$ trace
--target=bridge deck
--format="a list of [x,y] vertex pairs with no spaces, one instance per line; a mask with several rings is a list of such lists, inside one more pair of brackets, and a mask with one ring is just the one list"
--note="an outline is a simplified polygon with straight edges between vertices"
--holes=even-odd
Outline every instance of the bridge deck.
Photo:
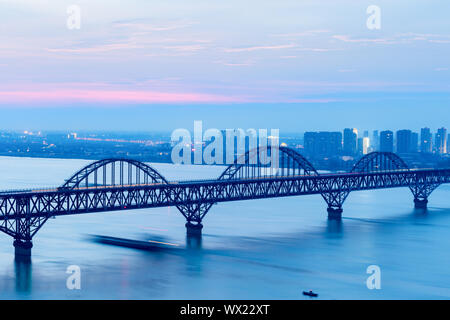
[[266,177],[247,179],[213,180],[148,184],[142,185],[91,187],[70,189],[65,188],[47,189],[5,194],[0,194],[0,220],[7,220],[30,217],[42,217],[104,211],[126,210],[141,208],[159,207],[188,205],[267,198],[314,194],[335,194],[348,193],[352,191],[402,187],[410,187],[416,185],[437,185],[450,182],[450,169],[442,169],[430,170],[403,170],[369,173],[357,173],[331,174],[315,176]]
[[278,176],[264,176],[247,178],[222,180],[214,179],[189,180],[171,181],[157,183],[112,185],[100,186],[102,185],[72,188],[56,187],[16,190],[0,190],[0,198],[5,197],[17,196],[20,197],[33,196],[37,194],[58,193],[65,192],[97,190],[112,190],[134,188],[143,188],[147,187],[152,188],[164,186],[178,186],[182,185],[187,186],[198,186],[212,184],[224,184],[240,182],[245,183],[258,181],[262,182],[284,180],[304,180],[317,179],[321,180],[328,179],[339,179],[352,177],[376,175],[389,175],[401,173],[422,174],[433,173],[447,173],[450,169],[438,169],[427,168],[423,169],[409,169],[393,170],[379,171],[370,173],[362,172],[350,172],[328,173],[317,175],[300,175]]

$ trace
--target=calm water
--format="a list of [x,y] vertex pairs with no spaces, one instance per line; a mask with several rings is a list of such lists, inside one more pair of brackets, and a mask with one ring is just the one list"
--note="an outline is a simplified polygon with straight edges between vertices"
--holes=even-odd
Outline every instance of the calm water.
[[[411,192],[407,189],[397,189],[352,193],[345,203],[343,221],[339,223],[327,220],[325,203],[320,196],[308,196],[227,203],[214,206],[204,220],[204,234],[201,243],[187,243],[183,216],[174,208],[146,209],[67,216],[49,220],[35,236],[31,265],[14,263],[12,238],[0,233],[0,298],[7,299],[305,299],[301,291],[311,289],[319,293],[321,299],[384,299],[407,298],[450,299],[450,186],[441,186],[430,197],[429,209],[426,214],[414,211]],[[58,186],[75,171],[90,162],[81,160],[35,159],[0,157],[0,189]],[[178,251],[154,253],[99,244],[91,241],[88,236],[94,234],[140,239],[161,239],[178,245]],[[221,167],[177,166],[156,163],[154,167],[169,179],[207,178],[220,175]],[[381,290],[369,290],[366,286],[366,267],[374,264],[381,267]],[[66,285],[66,267],[77,264],[81,269],[81,290],[67,290]]]

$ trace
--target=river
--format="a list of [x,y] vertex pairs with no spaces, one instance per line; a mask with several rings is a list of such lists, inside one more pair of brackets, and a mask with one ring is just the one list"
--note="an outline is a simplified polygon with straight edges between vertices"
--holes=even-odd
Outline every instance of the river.
[[[353,192],[345,201],[342,222],[327,221],[326,204],[320,196],[306,196],[223,203],[214,206],[203,221],[204,228],[201,242],[186,241],[185,218],[174,208],[158,208],[63,216],[48,220],[33,239],[32,260],[31,264],[15,262],[12,237],[0,233],[0,299],[310,299],[302,295],[302,290],[312,290],[319,293],[319,299],[450,299],[450,186],[444,184],[432,193],[427,212],[414,210],[412,193],[406,188],[385,190]],[[91,161],[79,160],[0,157],[0,189],[21,189],[59,186],[73,173]],[[102,244],[92,241],[89,235],[104,235],[138,240],[149,239],[171,243],[178,249],[171,251],[151,252]],[[224,168],[219,167],[151,164],[154,168],[170,180],[217,177]],[[72,265],[80,266],[81,289],[69,290],[66,285],[68,276],[67,268]],[[367,268],[371,265],[379,266],[381,289],[367,289],[366,282],[368,277]]]

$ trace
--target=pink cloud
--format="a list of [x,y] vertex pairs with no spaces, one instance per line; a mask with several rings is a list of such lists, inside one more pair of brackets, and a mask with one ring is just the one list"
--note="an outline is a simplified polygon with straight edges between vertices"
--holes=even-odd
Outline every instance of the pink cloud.
[[177,93],[149,91],[117,90],[103,90],[81,89],[57,89],[55,90],[25,91],[0,91],[0,103],[30,103],[30,104],[50,102],[68,103],[73,102],[82,102],[119,103],[212,103],[241,102],[245,100],[235,97],[231,97],[211,94],[195,93]]
[[239,48],[231,48],[225,49],[225,52],[231,53],[240,52],[250,52],[260,50],[275,50],[293,48],[298,46],[294,44],[287,44],[285,45],[276,45],[262,46],[258,46]]
[[374,43],[389,44],[395,42],[391,39],[385,38],[352,38],[347,35],[334,35],[333,38],[344,42],[355,43]]

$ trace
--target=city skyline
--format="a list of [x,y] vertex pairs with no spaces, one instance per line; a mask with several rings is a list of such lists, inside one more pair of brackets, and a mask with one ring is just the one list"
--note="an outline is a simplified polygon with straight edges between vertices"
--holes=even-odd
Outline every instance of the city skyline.
[[[403,153],[418,152],[428,153],[435,152],[441,154],[449,153],[450,134],[444,126],[433,132],[428,126],[420,129],[420,134],[409,129],[400,129],[395,131],[387,130],[373,130],[371,136],[368,130],[363,131],[362,135],[356,128],[346,128],[341,131],[308,131],[304,133],[304,141],[312,143],[313,138],[320,140],[320,134],[323,134],[322,139],[327,139],[330,143],[331,149],[350,155],[358,153],[367,154],[370,150],[375,151]],[[341,149],[335,149],[339,143]]]
[[[450,135],[445,127],[434,131],[424,126],[419,133],[409,129],[391,130],[384,130],[380,129],[372,131],[367,130],[359,131],[354,128],[345,128],[340,131],[310,131],[291,133],[276,132],[276,137],[268,136],[268,140],[275,139],[281,147],[288,147],[305,156],[318,168],[326,170],[345,170],[361,157],[375,152],[394,153],[399,154],[406,159],[411,167],[432,167],[445,165],[450,159]],[[181,142],[174,137],[174,132],[112,132],[78,131],[0,131],[0,156],[14,156],[57,158],[97,159],[115,157],[140,159],[141,161],[170,163],[174,162],[172,149]],[[219,130],[212,128],[202,128],[206,130],[212,129],[222,135],[221,151],[216,150],[212,153],[221,152],[224,156],[229,148],[225,143],[225,136],[230,132],[234,142],[232,157],[239,156],[253,148],[249,140],[254,138],[254,130],[235,129]],[[183,128],[182,132],[189,132],[191,139],[187,142],[182,142],[183,150],[187,149],[192,154],[185,159],[190,159],[201,144],[200,150],[205,149],[217,148],[217,144],[209,144],[218,139],[202,136],[202,142],[192,142],[192,136],[200,137],[193,132]],[[234,161],[225,159],[218,164],[229,164]]]

